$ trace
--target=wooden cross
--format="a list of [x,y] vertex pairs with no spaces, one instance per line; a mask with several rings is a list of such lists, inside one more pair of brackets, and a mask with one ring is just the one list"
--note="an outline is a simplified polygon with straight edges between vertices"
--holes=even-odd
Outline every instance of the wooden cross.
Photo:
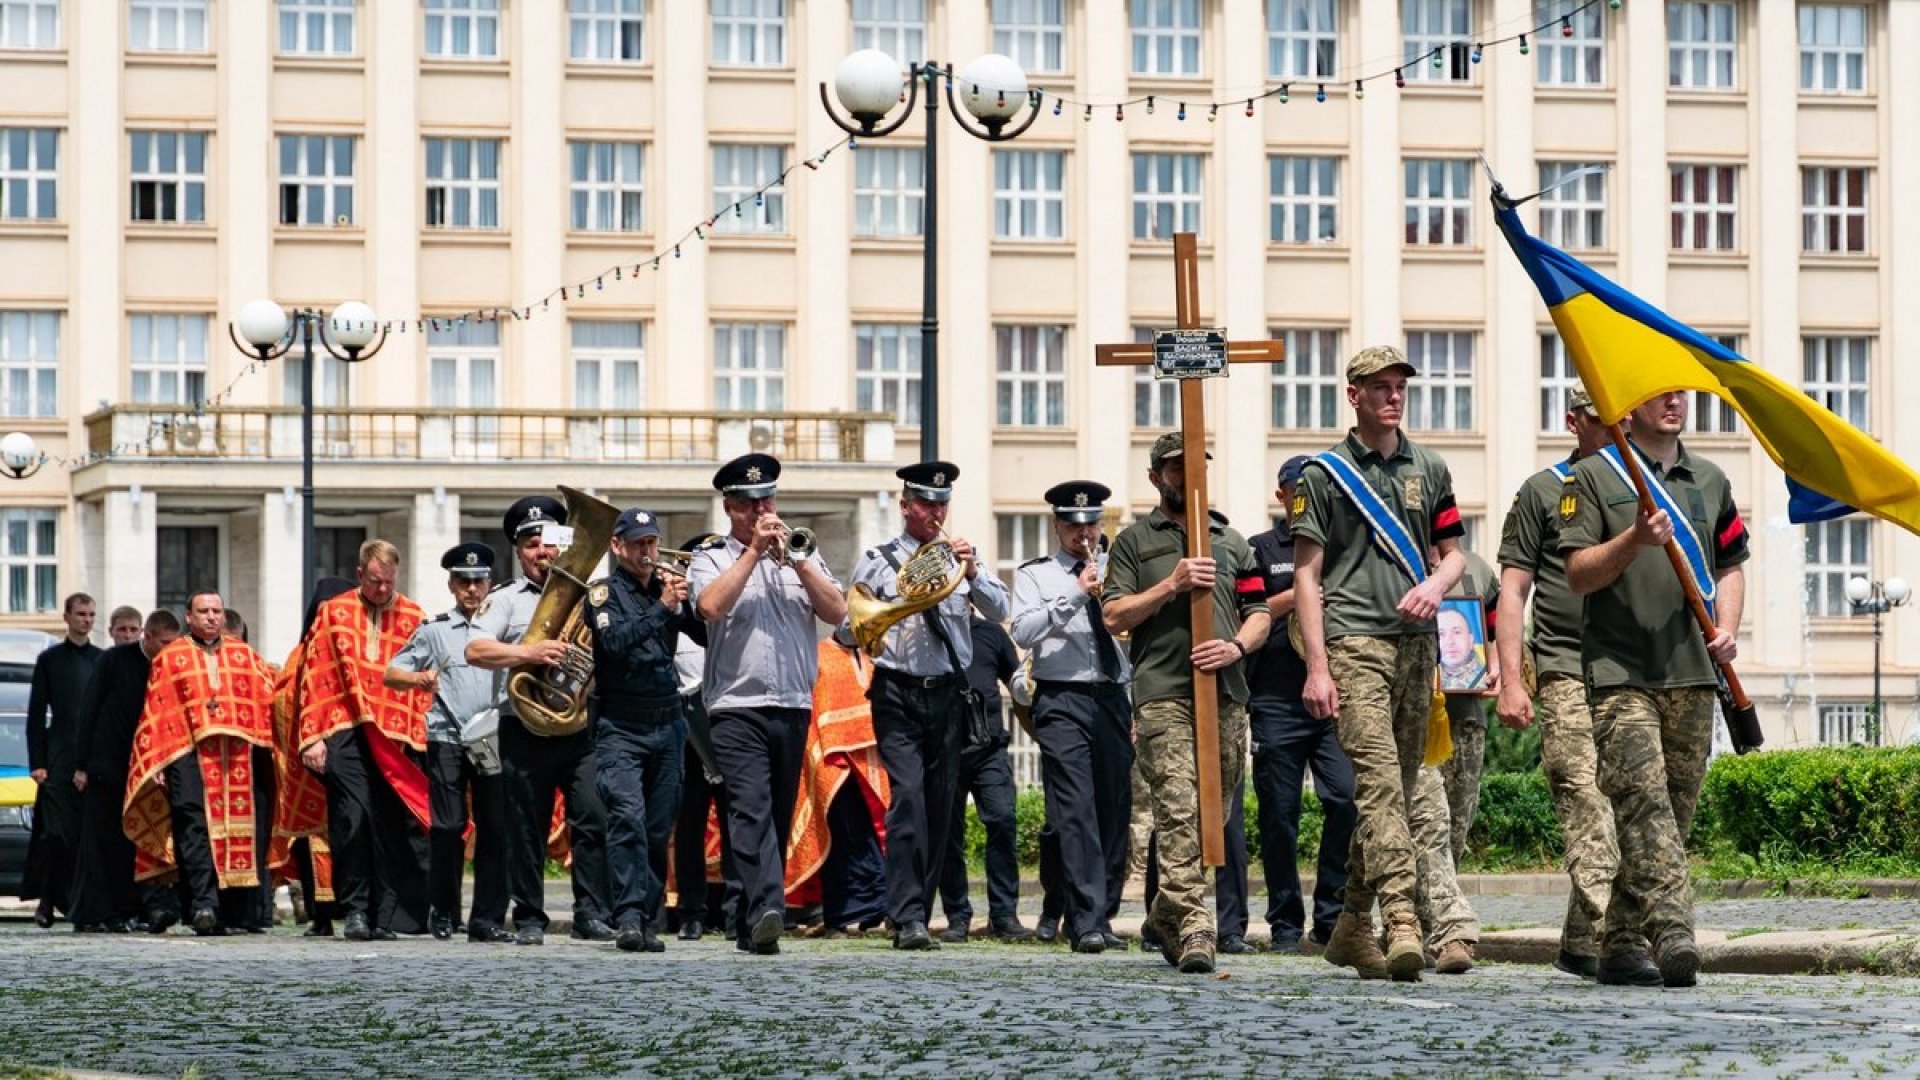
[[[1215,674],[1197,670],[1193,672],[1195,742],[1203,864],[1214,868],[1225,862],[1222,786]],[[1181,376],[1180,396],[1186,492],[1187,557],[1211,557],[1207,475],[1205,464],[1206,429],[1200,376]],[[1177,329],[1201,330],[1198,312],[1198,260],[1195,234],[1182,232],[1173,236]],[[1228,363],[1278,363],[1284,360],[1284,344],[1279,341],[1221,342]],[[1096,346],[1096,366],[1138,366],[1155,364],[1155,343]],[[1214,639],[1213,591],[1192,590],[1190,596],[1192,641],[1196,644]]]

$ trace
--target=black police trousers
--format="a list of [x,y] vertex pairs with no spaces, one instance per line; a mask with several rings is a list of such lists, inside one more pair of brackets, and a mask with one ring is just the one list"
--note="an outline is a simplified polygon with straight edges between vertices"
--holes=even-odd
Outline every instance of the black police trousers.
[[1036,740],[1039,744],[1048,822],[1056,837],[1066,930],[1071,942],[1090,932],[1112,932],[1111,918],[1118,910],[1126,876],[1131,808],[1132,712],[1126,689],[1118,684],[1040,682],[1037,687],[1032,715]]
[[[676,892],[676,911],[681,925],[696,919],[711,927],[732,927],[735,912],[727,903],[736,902],[740,891],[738,871],[734,863],[728,829],[728,807],[723,783],[709,783],[702,761],[689,740],[683,751],[682,786],[679,810],[673,833],[673,875]],[[710,896],[707,878],[706,836],[710,809],[718,815],[723,885],[719,896]],[[692,710],[705,710],[698,691],[681,695],[682,718],[690,717]]]
[[598,787],[607,812],[607,861],[614,927],[639,929],[659,919],[668,863],[669,842],[680,803],[685,734],[677,697],[661,704],[645,706],[602,706],[595,723],[596,753],[599,766]]
[[950,927],[970,925],[973,915],[967,874],[965,814],[967,797],[970,793],[986,835],[985,864],[989,918],[996,921],[1017,917],[1020,874],[1017,861],[1016,794],[1006,742],[995,742],[985,746],[960,750],[952,801],[952,812],[940,881],[940,899]]
[[908,923],[926,923],[934,900],[953,816],[951,810],[957,778],[961,726],[965,723],[961,691],[966,687],[962,675],[929,677],[906,676],[878,667],[868,691],[879,750],[890,781],[891,799],[886,816],[887,912],[896,929]]
[[1336,740],[1333,721],[1313,719],[1303,708],[1253,702],[1249,707],[1254,786],[1258,803],[1258,827],[1269,902],[1266,917],[1276,940],[1298,937],[1306,928],[1306,912],[1298,870],[1298,835],[1304,773],[1310,768],[1324,815],[1313,901],[1312,928],[1320,942],[1328,940],[1341,909],[1350,845],[1357,822],[1352,764]]
[[387,737],[364,723],[327,737],[326,780],[329,836],[336,901],[341,916],[365,915],[371,927],[390,929],[397,933],[421,933],[428,928],[430,844],[425,831],[381,772],[367,740]]
[[469,821],[469,797],[472,806],[474,893],[467,921],[469,930],[504,927],[508,903],[505,860],[505,812],[501,777],[481,775],[459,743],[429,741],[424,765],[429,784],[430,830],[430,903],[434,915],[458,922],[466,856],[466,831]]
[[550,918],[545,909],[544,871],[556,792],[563,798],[572,861],[571,876],[576,927],[588,920],[609,921],[611,913],[606,855],[606,812],[597,788],[597,768],[591,729],[552,737],[530,734],[517,717],[503,712],[498,722],[507,818],[507,886],[513,902],[514,929],[549,926]]
[[712,740],[725,790],[726,828],[739,884],[739,896],[733,900],[732,936],[743,941],[752,923],[769,910],[785,915],[785,858],[803,763],[810,709],[758,707],[716,710],[710,714]]

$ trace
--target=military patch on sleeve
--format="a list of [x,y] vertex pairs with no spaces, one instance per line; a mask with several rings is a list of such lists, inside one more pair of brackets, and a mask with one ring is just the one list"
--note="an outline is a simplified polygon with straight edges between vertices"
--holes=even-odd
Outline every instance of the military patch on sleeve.
[[1405,508],[1411,510],[1424,509],[1424,478],[1417,475],[1409,475],[1403,479],[1403,500]]
[[1296,516],[1303,514],[1306,508],[1307,502],[1307,498],[1304,490],[1297,490],[1292,499],[1291,506],[1291,513]]
[[607,585],[603,582],[591,584],[588,592],[587,600],[590,605],[596,607],[603,606],[606,602],[609,594]]
[[608,628],[610,624],[610,615],[606,612],[602,611],[596,615],[596,628],[603,630]]
[[1563,489],[1559,505],[1559,512],[1563,521],[1571,521],[1577,513],[1577,498],[1575,490],[1571,484]]

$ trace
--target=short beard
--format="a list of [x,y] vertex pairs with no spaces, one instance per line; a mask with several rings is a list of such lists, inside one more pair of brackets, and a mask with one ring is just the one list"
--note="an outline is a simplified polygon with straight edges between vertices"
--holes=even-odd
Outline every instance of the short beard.
[[1155,484],[1160,495],[1162,508],[1171,516],[1182,516],[1185,512],[1184,491],[1167,485]]

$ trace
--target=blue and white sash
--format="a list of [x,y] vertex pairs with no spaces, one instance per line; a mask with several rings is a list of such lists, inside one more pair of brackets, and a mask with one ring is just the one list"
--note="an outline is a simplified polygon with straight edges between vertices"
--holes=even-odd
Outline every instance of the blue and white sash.
[[1572,474],[1572,465],[1566,462],[1559,462],[1550,466],[1550,469],[1563,484],[1568,481]]
[[[1657,508],[1666,513],[1673,525],[1673,537],[1680,547],[1695,584],[1710,616],[1714,614],[1716,591],[1715,580],[1708,563],[1704,546],[1694,529],[1691,518],[1682,510],[1669,492],[1653,473],[1653,466],[1636,450],[1648,487]],[[1598,452],[1630,491],[1637,491],[1623,462],[1617,446],[1606,446]]]
[[1426,579],[1426,558],[1404,521],[1392,510],[1353,464],[1331,451],[1323,451],[1312,460],[1321,465],[1356,507],[1368,525],[1376,548],[1391,561],[1414,586]]

